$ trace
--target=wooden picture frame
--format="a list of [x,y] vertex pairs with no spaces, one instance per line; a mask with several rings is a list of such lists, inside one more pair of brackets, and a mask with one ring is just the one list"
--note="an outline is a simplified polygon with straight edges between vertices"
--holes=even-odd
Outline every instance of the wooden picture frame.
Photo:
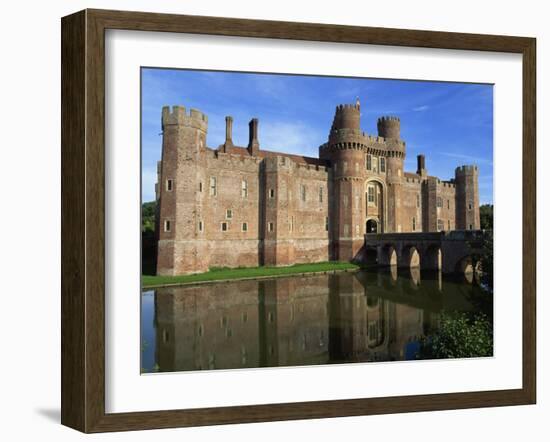
[[[535,304],[536,272],[536,40],[532,38],[316,24],[100,10],[85,10],[62,18],[62,367],[62,424],[84,432],[99,432],[300,419],[530,404],[536,401],[536,308]],[[522,54],[523,68],[523,314],[523,383],[520,389],[338,400],[260,405],[108,414],[105,410],[105,161],[105,29],[115,29],[315,41],[499,52]]]

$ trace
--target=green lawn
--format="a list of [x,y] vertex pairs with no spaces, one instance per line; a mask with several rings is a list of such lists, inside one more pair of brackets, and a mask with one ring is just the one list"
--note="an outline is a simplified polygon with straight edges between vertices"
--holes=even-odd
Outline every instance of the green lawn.
[[199,274],[176,276],[160,276],[142,275],[142,284],[144,288],[175,284],[185,284],[198,282],[235,279],[263,277],[307,273],[346,270],[354,270],[359,268],[359,266],[348,262],[321,262],[323,263],[301,264],[285,267],[264,267],[242,268],[213,268],[207,272]]

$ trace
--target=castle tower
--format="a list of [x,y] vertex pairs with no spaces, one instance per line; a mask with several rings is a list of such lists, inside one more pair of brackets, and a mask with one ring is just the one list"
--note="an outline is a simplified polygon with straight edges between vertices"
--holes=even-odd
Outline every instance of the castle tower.
[[480,229],[479,198],[478,175],[478,170],[477,166],[469,165],[464,165],[456,168],[455,172],[456,192],[456,230],[473,230]]
[[360,105],[357,101],[356,104],[337,105],[327,145],[323,147],[323,156],[331,161],[332,169],[332,177],[330,182],[333,188],[328,192],[334,197],[329,210],[329,216],[332,221],[331,230],[331,237],[333,245],[332,258],[340,260],[353,260],[361,248],[364,242],[364,220],[365,206],[364,191],[365,173],[364,138],[360,126]]
[[400,129],[400,118],[393,116],[384,116],[379,118],[377,122],[378,136],[383,137],[386,145],[387,167],[386,177],[387,193],[385,200],[387,203],[387,215],[386,226],[388,232],[401,232],[404,227],[405,220],[401,220],[401,207],[403,203],[402,198],[402,187],[404,175],[405,143],[401,140]]
[[200,223],[202,219],[202,186],[206,187],[205,178],[205,147],[208,121],[206,115],[192,108],[187,115],[185,107],[175,106],[171,109],[167,106],[162,109],[162,128],[163,132],[162,153],[158,191],[159,240],[158,244],[157,275],[175,275],[208,270],[206,259],[206,242],[200,240]]

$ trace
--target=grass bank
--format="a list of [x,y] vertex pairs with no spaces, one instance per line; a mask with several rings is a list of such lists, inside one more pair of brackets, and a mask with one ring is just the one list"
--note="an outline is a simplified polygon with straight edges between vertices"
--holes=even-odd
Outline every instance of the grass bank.
[[142,275],[142,288],[148,288],[172,285],[181,285],[202,282],[241,279],[245,279],[277,276],[294,275],[298,274],[350,270],[356,270],[360,266],[347,262],[320,262],[322,263],[301,264],[285,267],[270,267],[212,268],[208,272],[197,274],[177,276],[160,276]]

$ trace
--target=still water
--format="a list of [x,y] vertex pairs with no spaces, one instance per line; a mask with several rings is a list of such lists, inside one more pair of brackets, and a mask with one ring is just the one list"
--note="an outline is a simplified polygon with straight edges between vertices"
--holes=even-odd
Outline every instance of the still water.
[[403,272],[392,269],[282,278],[267,280],[250,280],[150,290],[142,293],[141,341],[142,373],[326,364],[417,359],[420,339],[436,331],[442,311],[482,311],[491,316],[492,298],[474,282],[456,278],[448,279],[439,274],[420,274],[419,269]]

